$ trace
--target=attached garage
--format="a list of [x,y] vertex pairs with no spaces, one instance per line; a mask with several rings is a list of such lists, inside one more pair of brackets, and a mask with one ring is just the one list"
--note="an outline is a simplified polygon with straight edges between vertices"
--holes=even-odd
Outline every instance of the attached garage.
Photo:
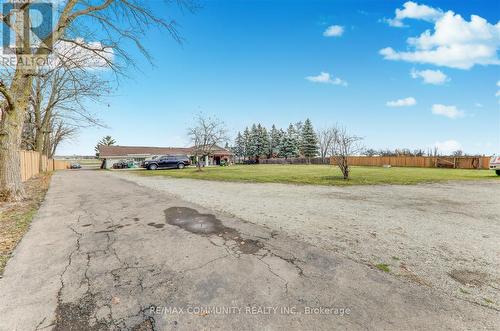
[[[107,146],[101,145],[99,148],[99,158],[102,162],[101,168],[111,169],[115,163],[127,160],[134,161],[139,163],[147,159],[150,159],[156,156],[167,155],[186,155],[193,159],[193,164],[195,161],[193,155],[193,147],[188,147],[184,148],[180,147],[153,147],[131,146]],[[227,162],[231,162],[233,158],[233,154],[228,150],[223,148],[217,147],[212,153],[201,158],[200,162],[205,166],[220,165],[223,159]]]

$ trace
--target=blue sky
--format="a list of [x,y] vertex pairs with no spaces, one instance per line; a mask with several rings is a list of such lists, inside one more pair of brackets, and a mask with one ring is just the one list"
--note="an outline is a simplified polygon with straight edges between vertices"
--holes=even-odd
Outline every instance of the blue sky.
[[[144,43],[156,59],[153,67],[137,53],[136,59],[140,70],[128,72],[132,79],[122,80],[107,105],[89,104],[110,128],[84,128],[78,138],[61,146],[57,155],[81,154],[90,156],[96,143],[103,135],[111,135],[122,145],[167,146],[189,146],[186,130],[194,114],[200,111],[223,119],[233,135],[254,122],[285,127],[290,123],[310,118],[317,129],[338,123],[364,138],[364,146],[376,148],[429,148],[437,143],[442,151],[460,148],[469,153],[500,153],[500,110],[497,83],[500,79],[498,52],[500,45],[500,5],[498,1],[427,1],[409,4],[404,1],[346,1],[320,0],[217,1],[200,1],[203,7],[194,14],[172,10],[171,15],[181,24],[179,31],[186,41],[180,46],[166,34],[152,29]],[[480,16],[471,22],[471,15]],[[429,29],[429,36],[420,35]]]

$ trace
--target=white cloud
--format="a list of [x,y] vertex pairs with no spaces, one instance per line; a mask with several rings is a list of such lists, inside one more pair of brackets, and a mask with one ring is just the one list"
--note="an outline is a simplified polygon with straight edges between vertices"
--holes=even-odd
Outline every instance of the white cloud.
[[444,116],[453,119],[464,117],[465,113],[457,108],[456,106],[450,106],[439,104],[434,104],[432,107],[432,113],[436,115],[439,115]]
[[412,106],[416,104],[416,102],[415,98],[411,97],[407,97],[407,98],[395,100],[396,101],[388,101],[386,104],[386,106],[393,107],[405,107]]
[[441,142],[439,141],[435,142],[434,147],[438,148],[438,153],[443,154],[450,154],[455,151],[463,149],[461,144],[458,141],[454,140],[447,140]]
[[317,83],[330,84],[336,85],[347,86],[347,82],[337,77],[332,77],[329,73],[325,72],[321,72],[319,75],[315,76],[309,76],[305,77],[305,79],[311,82]]
[[395,17],[392,19],[384,19],[390,26],[397,27],[405,27],[403,20],[407,18],[412,19],[419,19],[431,22],[433,22],[442,16],[443,12],[439,9],[432,8],[426,5],[420,5],[411,1],[409,1],[403,4],[403,9],[399,9],[399,8],[395,10]]
[[418,71],[414,69],[411,72],[411,77],[415,79],[420,78],[422,78],[424,83],[426,84],[441,85],[450,80],[447,76],[446,74],[439,70],[428,70]]
[[399,52],[390,47],[382,48],[379,53],[387,60],[396,60],[419,63],[427,63],[439,66],[443,66],[462,69],[469,69],[476,65],[483,65],[500,64],[497,54],[497,52],[500,47],[500,21],[494,25],[488,22],[482,17],[475,15],[471,15],[470,21],[466,21],[459,14],[455,14],[452,10],[435,17],[434,31],[427,30],[417,37],[408,38],[407,43],[413,50]]
[[473,105],[477,108],[483,108],[484,107],[483,104],[477,102]]
[[343,35],[344,31],[344,27],[343,26],[335,25],[331,25],[333,26],[329,26],[323,33],[323,36],[328,37],[338,37]]

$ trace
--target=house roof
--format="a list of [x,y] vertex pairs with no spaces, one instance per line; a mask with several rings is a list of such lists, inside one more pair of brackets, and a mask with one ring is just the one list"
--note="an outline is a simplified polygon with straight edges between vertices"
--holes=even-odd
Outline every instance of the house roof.
[[[193,151],[192,147],[181,148],[183,147],[155,147],[133,146],[111,146],[99,145],[99,158],[116,157],[127,157],[140,156],[163,155],[190,155]],[[211,153],[216,156],[231,155],[233,154],[231,152],[223,148],[218,148]]]

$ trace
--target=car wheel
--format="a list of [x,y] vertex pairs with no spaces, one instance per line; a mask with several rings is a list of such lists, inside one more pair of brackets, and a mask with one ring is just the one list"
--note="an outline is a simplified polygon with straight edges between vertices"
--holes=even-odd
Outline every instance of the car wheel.
[[152,164],[148,166],[148,170],[155,170],[159,167],[155,164]]
[[495,173],[496,171],[496,175],[500,176],[500,170],[496,170]]
[[179,163],[177,167],[179,168],[177,169],[183,169],[185,167],[184,163]]

